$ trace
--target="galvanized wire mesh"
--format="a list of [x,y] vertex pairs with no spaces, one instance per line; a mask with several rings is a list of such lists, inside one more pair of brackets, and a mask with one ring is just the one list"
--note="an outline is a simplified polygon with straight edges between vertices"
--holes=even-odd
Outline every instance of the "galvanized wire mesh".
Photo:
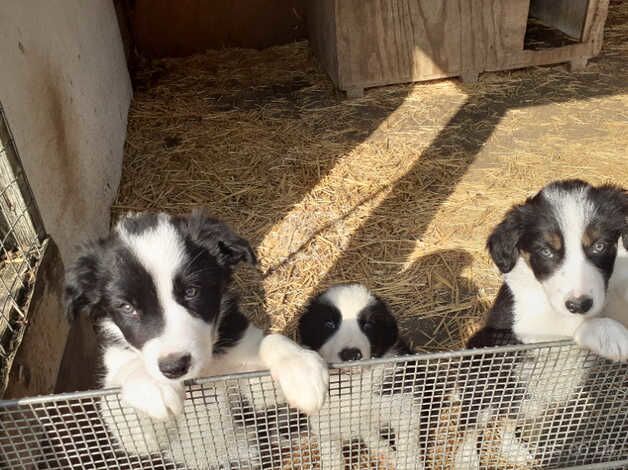
[[18,156],[16,147],[3,110],[0,104],[0,395],[4,391],[11,362],[19,344],[27,321],[27,313],[29,297],[34,283],[34,273],[38,262],[41,258],[43,245],[43,230],[36,206]]
[[[0,462],[5,468],[182,469],[217,468],[324,469],[411,468],[450,469],[473,468],[459,459],[470,436],[478,459],[475,468],[628,468],[628,366],[600,359],[569,344],[557,343],[540,347],[518,346],[360,362],[332,369],[328,401],[318,415],[307,417],[286,405],[267,373],[256,373],[204,379],[188,386],[183,416],[164,422],[153,421],[124,406],[114,390],[41,397],[0,403]],[[477,418],[489,408],[495,411],[489,420]]]

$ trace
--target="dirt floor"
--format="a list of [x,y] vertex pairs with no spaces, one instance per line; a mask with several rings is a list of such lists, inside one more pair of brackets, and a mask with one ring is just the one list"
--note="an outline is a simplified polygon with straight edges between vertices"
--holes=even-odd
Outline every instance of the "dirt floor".
[[563,65],[483,75],[475,86],[463,85],[456,79],[367,90],[364,98],[348,100],[335,90],[304,42],[260,51],[227,49],[188,58],[151,62],[137,72],[135,97],[130,114],[123,176],[114,216],[128,210],[165,210],[180,213],[201,205],[252,241],[261,260],[258,268],[241,268],[236,280],[243,294],[243,306],[261,323],[278,331],[293,332],[295,317],[312,294],[335,282],[362,281],[389,302],[418,351],[458,348],[481,319],[496,292],[500,279],[484,248],[487,235],[508,208],[554,179],[578,177],[597,183],[609,181],[628,186],[628,2],[612,1],[603,51],[582,73],[568,73]]

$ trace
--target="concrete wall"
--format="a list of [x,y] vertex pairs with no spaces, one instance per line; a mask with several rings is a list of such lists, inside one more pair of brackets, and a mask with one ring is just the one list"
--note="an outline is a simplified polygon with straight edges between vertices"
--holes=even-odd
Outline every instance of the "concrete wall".
[[[128,112],[132,91],[115,10],[111,0],[6,0],[0,6],[0,97],[46,229],[58,246],[60,257],[53,243],[49,243],[39,274],[30,309],[29,325],[12,367],[7,396],[14,397],[52,392],[56,388],[58,371],[64,380],[59,389],[70,390],[93,385],[91,373],[96,361],[96,345],[89,325],[75,324],[65,345],[69,326],[64,319],[61,302],[63,268],[74,256],[74,248],[84,239],[104,234],[108,231],[111,205],[119,184]],[[62,358],[65,349],[73,361],[73,374],[63,373]],[[77,376],[77,357],[83,358],[86,372]]]
[[3,2],[0,11],[0,96],[26,172],[40,209],[46,230],[54,238],[66,263],[72,256],[75,245],[85,238],[105,233],[109,224],[109,210],[119,183],[128,108],[132,92],[114,7],[111,0],[20,0]]

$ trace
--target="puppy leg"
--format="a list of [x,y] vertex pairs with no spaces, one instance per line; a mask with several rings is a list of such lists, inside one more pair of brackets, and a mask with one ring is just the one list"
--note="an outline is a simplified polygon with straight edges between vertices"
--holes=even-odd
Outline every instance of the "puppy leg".
[[[361,433],[360,437],[368,448],[371,462],[376,455],[379,455],[381,460],[386,463],[386,467],[397,464],[396,452],[394,452],[390,446],[390,442],[386,439],[383,439],[380,433],[380,427],[383,421],[378,419],[376,423],[368,423],[365,421],[362,422],[362,430],[366,430],[366,432]],[[409,459],[408,461],[402,462],[402,466],[394,468],[402,469],[409,468],[415,468],[409,465],[410,461]],[[395,442],[397,442],[397,436],[395,436]],[[370,424],[369,429],[365,428]]]
[[320,470],[344,470],[344,459],[342,451],[342,442],[333,438],[326,438],[324,439],[319,439],[320,459]]
[[605,358],[615,361],[624,361],[628,360],[628,329],[623,325],[617,321],[610,318],[592,318],[584,322],[575,332],[574,339],[577,344]]
[[479,431],[476,429],[472,429],[465,432],[462,443],[459,445],[454,458],[454,468],[457,470],[479,470],[480,466],[480,460],[477,449],[477,444],[479,436]]
[[527,445],[516,436],[516,421],[509,420],[503,424],[501,431],[500,446],[500,451],[501,457],[506,461],[518,465],[524,465],[533,463],[534,458],[530,452]]
[[288,404],[297,408],[307,414],[311,414],[317,412],[323,404],[328,390],[329,378],[327,366],[318,353],[301,347],[287,337],[277,334],[270,334],[263,339],[259,349],[259,355],[262,362],[270,371],[271,375],[279,384]]
[[419,443],[420,441],[420,434],[416,429],[413,428],[409,429],[404,429],[396,430],[395,441],[395,447],[396,449],[394,454],[395,468],[398,470],[423,470],[424,468],[423,459]]
[[182,383],[178,382],[159,382],[152,378],[145,369],[142,361],[134,352],[124,348],[112,346],[106,349],[104,356],[104,364],[107,370],[103,385],[107,388],[114,387],[121,387],[121,397],[123,402],[157,420],[165,420],[172,416],[178,416],[183,412],[184,390]]

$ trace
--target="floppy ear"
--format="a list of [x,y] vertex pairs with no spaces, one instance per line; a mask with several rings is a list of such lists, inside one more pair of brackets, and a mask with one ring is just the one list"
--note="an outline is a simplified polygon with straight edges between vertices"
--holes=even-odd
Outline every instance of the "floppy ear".
[[99,258],[102,247],[102,242],[85,246],[82,250],[78,258],[66,272],[65,277],[64,297],[65,313],[69,321],[73,321],[79,314],[88,314],[92,317],[96,315],[97,309],[102,297],[102,282],[99,264]]
[[611,207],[613,207],[619,212],[617,216],[622,218],[621,226],[621,237],[624,248],[628,250],[628,190],[622,187],[610,184],[606,184],[594,189],[604,195],[606,201],[612,201]]
[[520,221],[521,217],[521,206],[516,206],[508,212],[503,220],[494,229],[487,241],[487,248],[494,262],[502,273],[508,273],[513,269],[519,256],[518,243],[522,234],[522,230]]
[[257,262],[255,254],[248,241],[237,235],[224,223],[207,215],[204,211],[199,210],[195,210],[189,216],[182,218],[189,235],[195,242],[204,247],[215,257],[222,266],[227,267],[233,266],[243,261],[254,265]]

